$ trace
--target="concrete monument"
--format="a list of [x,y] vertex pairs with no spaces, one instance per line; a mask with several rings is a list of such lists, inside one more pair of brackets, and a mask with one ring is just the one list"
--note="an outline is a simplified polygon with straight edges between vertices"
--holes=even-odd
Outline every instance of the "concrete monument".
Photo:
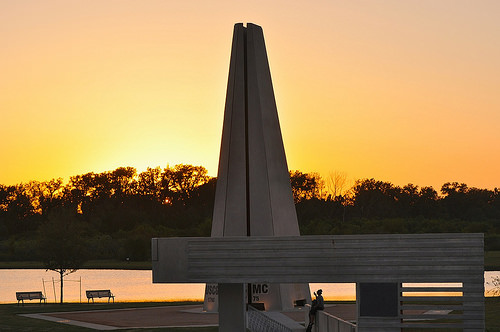
[[[249,22],[246,28],[240,23],[235,25],[234,30],[225,108],[223,129],[211,237],[239,236],[293,236],[300,235],[278,117],[262,28]],[[266,310],[280,310],[293,308],[295,300],[305,300],[310,303],[310,292],[308,284],[264,284],[246,285],[247,303],[262,303]],[[217,285],[208,284],[206,288],[204,308],[210,310],[217,310]]]
[[[306,299],[311,301],[307,282],[356,283],[358,309],[356,327],[359,332],[387,331],[394,332],[410,328],[452,328],[470,332],[484,331],[484,234],[359,235],[343,236],[300,236],[292,196],[262,31],[259,26],[236,24],[234,31],[212,231],[211,238],[152,238],[153,283],[207,283],[205,306],[207,310],[215,310],[218,302],[220,332],[246,332],[247,303],[257,302],[264,305],[266,309],[280,310],[292,307],[295,300]],[[437,310],[444,314],[430,315],[426,312]],[[448,315],[452,310],[459,314]]]

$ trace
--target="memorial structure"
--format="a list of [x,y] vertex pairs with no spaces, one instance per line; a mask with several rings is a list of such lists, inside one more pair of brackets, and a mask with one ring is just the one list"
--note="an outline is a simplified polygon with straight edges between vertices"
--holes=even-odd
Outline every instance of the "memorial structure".
[[[241,24],[236,24],[234,28],[224,118],[211,237],[239,236],[289,236],[300,235],[292,194],[286,158],[280,128],[262,28],[250,23],[245,27]],[[293,308],[295,300],[304,300],[310,303],[310,293],[308,284],[249,284],[245,286],[247,293],[247,303],[261,303],[266,310],[280,310]],[[217,285],[207,285],[204,305],[204,309],[209,311],[216,310],[218,302]]]
[[[207,283],[205,309],[219,311],[219,332],[246,332],[246,310],[248,304],[260,304],[267,310],[281,310],[291,308],[296,300],[310,301],[309,282],[348,282],[357,284],[357,331],[400,331],[405,328],[458,328],[467,331],[484,331],[484,292],[483,259],[484,247],[482,234],[363,235],[343,236],[300,236],[291,191],[288,172],[262,31],[260,27],[249,23],[246,28],[241,24],[235,24],[233,39],[211,238],[158,238],[152,240],[153,282],[180,283]],[[430,310],[446,310],[443,314],[430,316],[425,313]]]

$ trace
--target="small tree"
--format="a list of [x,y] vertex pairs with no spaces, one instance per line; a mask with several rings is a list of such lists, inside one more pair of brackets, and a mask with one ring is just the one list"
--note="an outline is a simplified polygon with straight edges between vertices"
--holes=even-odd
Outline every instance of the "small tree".
[[87,256],[87,252],[84,239],[85,229],[79,220],[75,212],[66,208],[61,208],[50,213],[47,221],[40,226],[38,230],[38,243],[40,256],[47,270],[51,270],[60,274],[60,303],[63,304],[63,281],[65,276],[78,270],[86,260]]

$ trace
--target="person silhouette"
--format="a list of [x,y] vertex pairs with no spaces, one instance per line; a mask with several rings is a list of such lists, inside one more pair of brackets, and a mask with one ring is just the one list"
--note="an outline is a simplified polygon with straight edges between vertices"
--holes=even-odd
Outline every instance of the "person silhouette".
[[316,312],[319,310],[323,310],[324,308],[324,300],[322,294],[322,289],[320,289],[316,292],[318,293],[314,292],[314,294],[316,298],[312,302],[311,308],[309,314],[309,323],[306,332],[310,332],[312,331],[312,327],[315,321]]

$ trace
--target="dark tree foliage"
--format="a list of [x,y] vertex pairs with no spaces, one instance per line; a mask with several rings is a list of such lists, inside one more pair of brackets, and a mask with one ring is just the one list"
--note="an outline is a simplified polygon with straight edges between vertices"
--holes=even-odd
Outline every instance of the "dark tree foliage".
[[322,198],[325,185],[319,174],[315,173],[303,173],[297,170],[295,171],[289,171],[291,185],[294,202],[298,203],[305,200],[315,199],[314,198],[318,199]]
[[433,187],[421,187],[411,184],[400,187],[388,182],[380,181],[373,179],[362,179],[355,182],[348,195],[332,199],[341,202],[341,206],[336,206],[327,208],[328,212],[322,212],[322,207],[326,208],[331,199],[320,199],[318,203],[310,200],[296,204],[301,232],[305,234],[357,234],[380,233],[423,233],[446,232],[480,232],[485,233],[485,242],[487,250],[500,249],[500,192],[497,188],[493,190],[470,188],[464,184],[454,182],[444,184],[441,190],[441,197]]
[[[147,260],[150,256],[150,239],[154,237],[177,236],[210,236],[216,182],[216,178],[208,177],[206,169],[201,166],[181,165],[151,168],[139,173],[133,167],[120,167],[113,171],[72,176],[65,185],[61,178],[43,182],[32,181],[13,186],[0,185],[0,260],[19,260],[32,259],[39,251],[35,244],[36,235],[51,225],[50,218],[59,210],[71,211],[73,217],[67,219],[78,223],[78,232],[85,232],[86,244],[92,259],[116,259]],[[302,234],[422,233],[427,232],[484,232],[486,236],[486,247],[500,249],[500,189],[491,190],[469,187],[465,184],[454,182],[444,183],[439,194],[433,187],[420,187],[411,183],[401,187],[388,182],[372,179],[360,179],[348,190],[344,189],[345,177],[342,182],[329,183],[328,188],[333,191],[327,192],[325,182],[319,174],[290,171],[291,186]]]
[[498,188],[493,191],[484,189],[474,188],[475,187],[469,188],[466,184],[454,182],[452,183],[446,183],[442,186],[441,191],[443,195],[442,201],[447,213],[447,217],[468,220],[470,221],[491,219],[497,217],[498,219],[498,202],[499,204]]
[[165,168],[162,174],[161,185],[161,192],[167,203],[176,203],[187,204],[195,193],[198,187],[202,186],[209,181],[209,177],[207,175],[207,171],[203,166],[181,165],[177,165],[173,168],[169,167]]
[[395,217],[397,213],[398,199],[400,188],[394,187],[391,183],[379,181],[372,179],[367,179],[365,180],[357,180],[353,188],[354,200],[354,204],[360,217],[369,219],[374,217],[385,218]]
[[43,182],[34,181],[14,186],[0,186],[0,247],[8,249],[0,254],[0,259],[18,260],[33,259],[33,253],[38,253],[33,240],[38,228],[45,229],[52,211],[63,209],[75,214],[79,222],[87,231],[87,244],[93,258],[113,258],[145,260],[149,257],[151,237],[166,236],[209,236],[210,232],[216,179],[208,177],[206,169],[201,166],[177,165],[173,167],[159,168],[150,168],[138,174],[134,167],[121,167],[111,172],[91,173],[72,176],[66,185],[59,179]]

